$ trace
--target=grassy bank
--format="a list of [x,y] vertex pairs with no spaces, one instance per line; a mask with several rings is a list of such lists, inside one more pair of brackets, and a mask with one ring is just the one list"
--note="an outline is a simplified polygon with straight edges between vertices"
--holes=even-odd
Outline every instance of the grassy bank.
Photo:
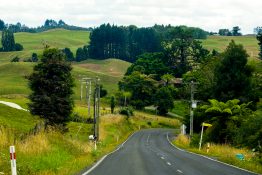
[[[190,145],[190,141],[189,138],[183,135],[178,135],[174,141],[173,139],[173,144],[183,149],[196,153],[208,156],[218,160],[238,167],[252,171],[258,173],[262,173],[262,163],[258,158],[252,151],[245,148],[235,148],[229,145],[224,144],[224,145],[215,144],[211,144],[210,147],[208,154],[207,151],[207,144],[204,144],[201,150],[197,148]],[[245,158],[245,160],[240,160],[236,158],[236,154],[243,154]]]

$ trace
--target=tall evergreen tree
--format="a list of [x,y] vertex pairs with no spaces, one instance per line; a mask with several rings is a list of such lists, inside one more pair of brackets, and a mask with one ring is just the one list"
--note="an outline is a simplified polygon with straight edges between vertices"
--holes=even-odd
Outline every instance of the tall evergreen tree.
[[73,100],[72,96],[73,92],[73,78],[71,74],[72,68],[69,63],[65,61],[65,58],[63,53],[57,49],[46,49],[43,53],[43,57],[39,63],[35,66],[33,72],[29,78],[29,86],[32,91],[32,93],[29,97],[31,101],[30,106],[29,104],[30,112],[34,115],[38,115],[46,120],[47,124],[53,125],[62,124],[64,125],[68,119],[72,111],[73,107]]
[[75,60],[73,54],[70,49],[71,48],[65,48],[66,49],[63,49],[64,54],[65,54],[67,62],[68,61],[74,61]]
[[243,101],[249,101],[248,96],[251,86],[251,81],[252,71],[251,67],[247,65],[247,61],[248,55],[246,51],[243,47],[242,45],[238,45],[232,40],[226,50],[223,54],[223,58],[221,62],[217,67],[215,71],[216,82],[215,91],[215,97],[220,100],[225,101],[232,99],[240,99]]
[[6,29],[7,30],[3,30],[2,35],[1,41],[2,43],[2,50],[7,52],[8,51],[15,51],[16,49],[15,43],[14,36],[12,32],[10,30]]
[[259,42],[258,44],[259,46],[260,52],[259,53],[259,57],[262,61],[262,31],[258,33],[256,37]]
[[4,30],[5,26],[5,25],[4,21],[0,19],[0,31]]

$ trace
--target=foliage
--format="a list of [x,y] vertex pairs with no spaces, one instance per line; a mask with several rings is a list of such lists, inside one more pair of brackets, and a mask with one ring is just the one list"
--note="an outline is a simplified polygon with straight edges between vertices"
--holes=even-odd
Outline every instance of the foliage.
[[172,95],[170,89],[166,86],[159,88],[156,92],[156,93],[153,98],[154,98],[154,105],[157,106],[158,113],[161,115],[166,115],[166,113],[167,113],[169,109],[173,108],[174,104],[173,105],[173,100]]
[[138,72],[133,72],[132,74],[124,77],[119,83],[119,89],[122,90],[131,92],[132,96],[131,97],[131,105],[135,106],[138,109],[142,109],[146,106],[152,104],[152,95],[156,90],[156,88],[154,80],[149,77],[149,76],[142,74]]
[[18,43],[15,43],[15,51],[22,51],[24,49],[22,45]]
[[260,52],[259,53],[259,57],[262,61],[262,31],[258,33],[256,37],[259,42],[259,44],[258,42]]
[[82,48],[78,48],[76,52],[76,61],[79,62],[85,60],[89,57],[88,48],[89,47],[85,46]]
[[31,58],[32,62],[38,62],[38,55],[36,53],[32,53],[32,54]]
[[220,100],[225,101],[236,98],[240,99],[243,101],[247,101],[254,100],[256,99],[250,99],[251,85],[252,68],[248,65],[247,64],[247,59],[248,55],[242,45],[238,45],[232,40],[231,42],[223,54],[223,58],[221,62],[216,68],[214,75],[216,78],[215,93],[215,97]]
[[2,51],[8,52],[6,51],[15,51],[16,47],[15,49],[15,41],[13,33],[9,30],[3,30],[2,33],[2,40],[1,38],[2,46]]
[[[214,57],[212,58],[211,58],[207,61],[199,65],[199,68],[193,71],[187,72],[187,73],[183,75],[183,81],[189,83],[192,81],[197,82],[197,88],[196,99],[206,101],[211,98],[214,98],[214,89],[216,85],[216,79],[214,73],[217,66],[220,62],[221,60],[222,59],[218,57]],[[188,95],[189,97],[190,91],[189,87],[184,87],[188,90],[186,91],[183,92],[185,93],[186,92]]]
[[103,88],[103,85],[100,85],[100,96],[101,98],[105,97],[108,93],[106,89]]
[[23,46],[21,44],[17,43],[15,43],[14,35],[10,30],[6,29],[2,31],[2,36],[1,40],[2,44],[2,48],[1,50],[5,52],[12,51],[19,51],[23,50]]
[[210,100],[209,101],[210,105],[204,105],[200,108],[205,111],[206,115],[206,121],[212,123],[212,127],[208,130],[209,138],[210,140],[215,142],[218,143],[235,143],[237,134],[238,134],[238,129],[241,125],[244,122],[249,118],[246,118],[252,114],[250,107],[249,107],[251,103],[244,104],[239,104],[240,100],[236,99],[232,100],[228,100],[226,103],[218,101],[214,99]]
[[139,55],[137,60],[129,67],[128,67],[127,71],[125,75],[129,75],[136,71],[140,72],[142,74],[151,75],[156,80],[160,80],[162,75],[169,73],[172,73],[172,69],[171,71],[170,67],[166,66],[164,62],[164,54],[162,53],[144,53],[146,54]]
[[116,106],[115,101],[115,97],[113,96],[111,96],[110,102],[111,114],[115,113],[114,112],[115,106]]
[[123,115],[126,115],[128,117],[133,116],[134,111],[132,107],[130,106],[124,106],[126,107],[122,107],[119,109],[119,113]]
[[167,42],[163,42],[164,51],[166,59],[166,65],[171,66],[169,67],[174,67],[175,75],[176,77],[180,77],[185,73],[193,68],[198,63],[204,60],[208,57],[209,53],[209,51],[203,48],[200,41],[194,40],[193,36],[191,31],[184,30],[180,28],[176,27],[172,32],[172,40]]
[[224,36],[232,36],[232,34],[229,29],[219,29],[219,33],[218,31],[219,35]]
[[21,59],[17,56],[16,56],[10,61],[13,62],[19,62],[20,60]]
[[65,55],[67,61],[74,61],[75,59],[73,54],[70,49],[71,48],[65,48],[62,50]]
[[5,24],[3,20],[0,19],[0,31],[1,31],[5,28]]
[[232,31],[232,35],[235,36],[241,36],[242,35],[239,31],[241,30],[239,26],[234,26],[236,27],[233,27]]
[[71,113],[73,108],[73,101],[72,97],[73,91],[72,89],[74,85],[73,80],[71,73],[72,68],[69,63],[66,63],[63,53],[56,49],[46,49],[43,53],[43,57],[40,62],[34,68],[34,72],[30,75],[29,80],[29,86],[33,92],[29,97],[31,101],[29,105],[31,114],[38,115],[46,120],[47,123],[52,125],[59,124],[64,124],[67,120]]

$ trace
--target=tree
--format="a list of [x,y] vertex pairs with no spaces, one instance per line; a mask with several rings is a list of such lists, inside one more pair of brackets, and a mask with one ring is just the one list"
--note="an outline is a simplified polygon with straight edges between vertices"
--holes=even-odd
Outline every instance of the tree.
[[228,36],[232,35],[230,31],[228,30],[230,29],[219,29],[219,33],[218,31],[219,35],[224,36]]
[[34,71],[29,77],[29,86],[32,91],[31,95],[28,98],[32,101],[29,105],[30,112],[34,115],[39,115],[40,117],[45,119],[46,123],[50,125],[57,125],[61,124],[64,125],[67,120],[72,112],[73,106],[73,100],[72,96],[73,92],[73,85],[74,87],[73,78],[71,72],[72,68],[69,63],[65,61],[65,58],[63,53],[57,49],[45,49],[43,53],[43,57],[39,63],[34,67]]
[[68,61],[74,61],[75,60],[73,54],[70,49],[71,48],[65,48],[66,49],[63,49],[64,54],[65,54],[67,62]]
[[161,88],[157,90],[156,94],[154,96],[154,105],[157,106],[158,113],[161,115],[167,115],[165,114],[169,111],[168,110],[174,107],[172,95],[169,88],[167,87],[161,87]]
[[208,101],[210,104],[201,106],[201,109],[204,110],[207,116],[207,122],[212,123],[212,126],[209,131],[209,136],[212,141],[219,143],[231,143],[236,139],[233,139],[237,136],[238,132],[238,128],[242,125],[241,124],[248,119],[248,117],[252,112],[249,108],[250,103],[244,104],[246,103],[244,103],[240,105],[240,100],[236,99],[232,100],[228,100],[226,103],[218,101],[214,99]]
[[5,25],[4,21],[0,19],[0,31],[3,31],[5,27]]
[[10,61],[13,62],[19,62],[20,60],[21,59],[17,56],[15,57]]
[[21,44],[17,43],[15,43],[15,51],[22,51],[23,50],[23,46]]
[[106,89],[103,88],[103,85],[100,85],[100,96],[101,98],[105,97],[108,93]]
[[241,99],[241,101],[250,101],[249,97],[251,88],[251,83],[252,69],[247,63],[248,54],[242,45],[238,45],[232,40],[231,42],[223,54],[223,58],[221,62],[216,68],[214,76],[216,77],[215,94],[216,99],[223,100],[221,101],[226,101],[232,99]]
[[84,48],[78,48],[76,52],[76,61],[79,62],[85,59],[85,53],[83,49]]
[[116,97],[112,96],[110,101],[111,113],[113,114],[114,113],[115,103],[115,98]]
[[130,103],[138,109],[142,109],[146,106],[152,104],[152,94],[154,94],[156,90],[155,81],[148,76],[140,73],[138,72],[133,72],[131,75],[127,76],[126,76],[120,81],[118,85],[120,90],[124,91],[128,91],[131,92],[131,96]]
[[242,35],[239,31],[241,30],[239,26],[234,26],[236,27],[233,27],[232,31],[232,35],[235,36],[241,36]]
[[172,40],[164,43],[164,51],[166,59],[166,65],[173,67],[175,74],[176,77],[180,77],[185,73],[193,68],[195,63],[198,63],[204,60],[208,57],[209,51],[208,51],[201,46],[201,42],[193,39],[192,31],[186,30],[182,28],[176,27],[172,32],[172,36],[173,36]]
[[14,35],[13,34],[10,30],[6,29],[7,30],[3,30],[2,33],[2,40],[1,38],[2,46],[2,50],[6,52],[10,51],[14,51],[16,50],[15,43]]
[[38,62],[38,57],[36,53],[33,53],[31,58],[32,62]]
[[262,59],[262,31],[258,33],[256,37],[259,42],[258,44],[259,46],[260,51],[259,54],[259,58]]

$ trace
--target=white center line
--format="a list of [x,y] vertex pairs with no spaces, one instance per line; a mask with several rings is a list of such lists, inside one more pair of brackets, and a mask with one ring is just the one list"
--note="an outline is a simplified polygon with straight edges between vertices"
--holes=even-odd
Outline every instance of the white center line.
[[169,165],[171,165],[171,163],[169,162],[166,163]]
[[184,173],[182,171],[178,169],[177,172],[182,173],[180,174]]

